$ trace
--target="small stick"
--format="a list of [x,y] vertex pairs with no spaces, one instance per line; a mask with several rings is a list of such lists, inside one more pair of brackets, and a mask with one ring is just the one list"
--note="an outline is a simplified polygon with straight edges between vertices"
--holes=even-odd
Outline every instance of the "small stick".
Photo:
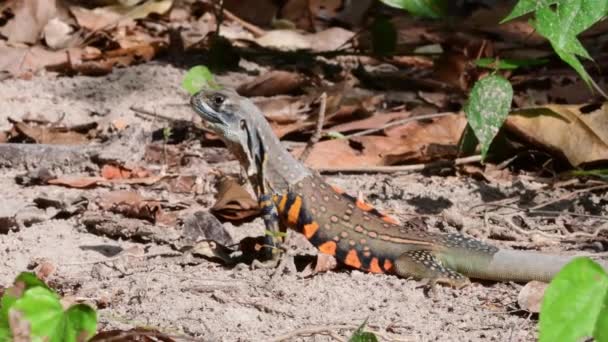
[[[352,167],[317,168],[317,171],[325,173],[335,173],[339,172],[352,173],[391,173],[398,172],[417,171],[445,164],[445,161],[436,161],[434,162],[409,165],[387,166]],[[450,164],[459,165],[478,162],[481,161],[481,155],[476,155],[474,156],[465,157],[456,159]]]
[[423,120],[457,114],[453,112],[441,112],[443,113],[438,113],[422,115],[401,119],[396,121],[390,122],[380,127],[376,128],[369,129],[354,133],[344,136],[347,138],[349,138],[371,134],[389,128],[397,126],[413,121]]
[[320,139],[322,135],[323,128],[325,117],[327,97],[327,93],[323,92],[320,97],[320,105],[319,112],[316,129],[314,133],[307,144],[299,158],[300,162],[304,163],[308,157],[312,150],[312,148]]
[[608,188],[608,184],[603,184],[605,185],[601,185],[587,188],[574,191],[558,198],[548,201],[545,202],[530,208],[527,209],[530,211],[535,211],[541,208],[545,207],[549,205],[554,204],[563,200],[568,200],[582,193],[584,193]]
[[131,106],[130,109],[135,112],[147,116],[155,118],[159,118],[170,122],[175,122],[179,120],[177,119],[153,112],[146,109],[134,106]]

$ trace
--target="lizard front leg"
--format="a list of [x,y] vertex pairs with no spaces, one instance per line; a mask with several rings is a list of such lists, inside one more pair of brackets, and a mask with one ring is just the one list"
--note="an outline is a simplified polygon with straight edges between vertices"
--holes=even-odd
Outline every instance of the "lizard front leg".
[[277,260],[279,253],[280,238],[279,236],[281,231],[280,229],[279,216],[278,211],[272,196],[268,194],[262,194],[259,198],[259,205],[261,209],[264,223],[266,229],[264,241],[265,255],[266,259]]

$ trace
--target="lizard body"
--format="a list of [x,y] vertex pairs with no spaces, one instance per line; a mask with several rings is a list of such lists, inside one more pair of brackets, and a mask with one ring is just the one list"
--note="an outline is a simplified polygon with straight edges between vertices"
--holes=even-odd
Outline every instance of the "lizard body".
[[321,252],[335,256],[338,261],[351,267],[369,272],[396,274],[403,277],[416,277],[459,287],[469,283],[468,277],[501,281],[527,281],[531,280],[548,281],[572,258],[532,252],[501,249],[477,240],[458,234],[444,234],[428,232],[410,222],[398,224],[391,218],[382,214],[367,204],[346,194],[342,190],[328,184],[318,175],[293,158],[276,137],[259,109],[249,100],[240,96],[232,90],[225,89],[217,91],[201,91],[191,98],[191,107],[223,141],[240,162],[254,188],[259,199],[267,229],[276,231],[282,228],[291,228],[303,234]]

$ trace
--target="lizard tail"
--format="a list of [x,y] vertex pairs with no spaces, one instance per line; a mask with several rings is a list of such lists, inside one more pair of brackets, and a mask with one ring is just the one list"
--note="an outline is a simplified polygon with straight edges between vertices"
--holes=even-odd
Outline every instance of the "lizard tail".
[[[534,252],[502,249],[498,249],[495,253],[461,253],[455,252],[450,259],[446,260],[447,264],[459,272],[469,277],[474,278],[499,281],[509,281],[524,282],[534,280],[549,282],[562,267],[577,256],[559,256]],[[608,263],[605,261],[597,261],[604,269],[608,271]]]

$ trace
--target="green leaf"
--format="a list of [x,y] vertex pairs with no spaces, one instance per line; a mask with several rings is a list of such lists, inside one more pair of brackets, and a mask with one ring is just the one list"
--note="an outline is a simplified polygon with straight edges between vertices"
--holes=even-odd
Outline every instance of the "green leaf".
[[339,132],[335,131],[327,131],[326,133],[325,131],[325,136],[326,136],[332,139],[346,139],[346,136],[343,134]]
[[84,304],[78,304],[70,307],[66,312],[68,341],[79,341],[84,338],[89,339],[95,334],[97,327],[97,314],[95,310],[89,306]]
[[540,34],[548,39],[556,52],[561,58],[578,72],[581,77],[589,86],[593,86],[593,81],[576,56],[592,59],[586,50],[577,38],[578,34],[584,31],[600,20],[605,17],[608,11],[608,1],[604,0],[563,0],[557,5],[555,10],[550,7],[539,8],[536,13],[536,19],[531,23]]
[[539,341],[578,341],[585,337],[593,337],[600,342],[608,342],[608,279],[608,275],[602,267],[588,258],[576,258],[561,269],[546,289],[541,309],[539,327]]
[[374,333],[369,332],[365,332],[364,329],[367,323],[367,318],[357,329],[350,338],[348,342],[378,342],[378,340]]
[[270,236],[274,238],[284,238],[288,235],[287,234],[286,232],[274,231],[268,230],[264,230],[265,234],[265,235]]
[[482,58],[475,61],[476,66],[490,69],[499,70],[514,70],[521,67],[524,67],[540,65],[548,63],[548,59],[502,59],[486,58]]
[[222,88],[215,82],[213,75],[209,69],[205,66],[200,65],[192,68],[186,73],[182,82],[182,87],[192,95],[203,89],[218,89]]
[[16,311],[20,314],[20,320],[26,320],[30,329],[30,336],[33,341],[41,341],[47,339],[52,342],[60,342],[65,340],[63,332],[65,324],[63,309],[58,296],[53,292],[47,289],[40,287],[35,287],[26,291],[23,296],[14,303],[10,310],[11,312]]
[[570,172],[573,176],[594,176],[603,179],[608,179],[608,169],[595,169],[591,170],[574,170]]
[[405,10],[415,15],[426,17],[435,18],[439,18],[445,16],[447,8],[447,0],[381,0],[381,2],[389,6],[394,7]]
[[482,160],[486,157],[491,143],[501,127],[509,112],[513,95],[513,90],[511,84],[503,77],[496,75],[491,75],[480,80],[475,84],[470,94],[468,102],[465,107],[465,111],[468,122],[480,143],[481,148]]
[[35,287],[26,291],[23,296],[14,303],[10,310],[12,315],[16,315],[19,320],[25,320],[30,329],[30,338],[34,341],[67,342],[75,342],[83,339],[92,337],[96,330],[97,320],[95,311],[91,308],[83,304],[77,305],[70,307],[65,313],[60,301],[59,296],[49,289],[41,287]]
[[0,301],[0,330],[8,329],[9,325],[9,321],[8,317],[9,311],[12,306],[23,294],[27,290],[35,287],[39,287],[49,289],[47,285],[43,281],[39,279],[31,272],[23,272],[17,276],[12,287],[6,290]]
[[397,43],[397,32],[392,22],[385,17],[379,17],[374,20],[371,26],[370,30],[372,37],[372,45],[373,53],[378,55],[385,56],[393,54],[395,52]]
[[508,21],[531,12],[534,12],[542,8],[548,7],[553,4],[557,3],[560,1],[552,0],[519,0],[509,15],[500,22],[501,24]]

